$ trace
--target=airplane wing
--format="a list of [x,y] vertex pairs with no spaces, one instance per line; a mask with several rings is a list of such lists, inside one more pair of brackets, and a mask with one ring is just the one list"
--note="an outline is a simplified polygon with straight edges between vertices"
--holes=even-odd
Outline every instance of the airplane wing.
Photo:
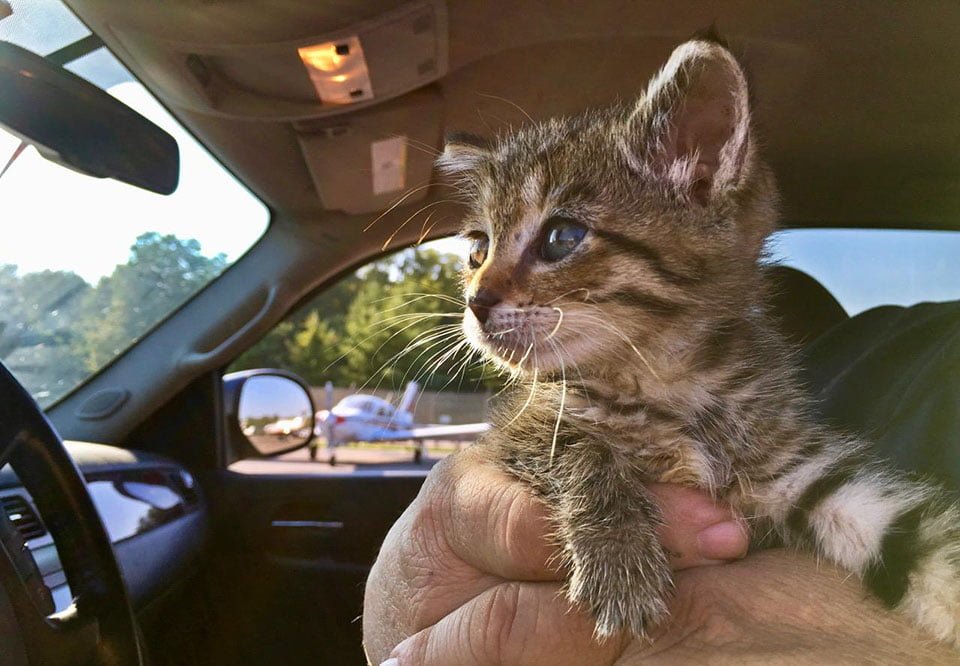
[[448,425],[432,425],[416,426],[409,428],[392,429],[382,428],[364,438],[368,441],[387,441],[437,439],[456,440],[465,440],[472,439],[490,429],[490,423],[472,423],[468,424]]
[[460,439],[473,438],[483,433],[487,432],[490,428],[490,423],[475,423],[452,425],[434,425],[416,426],[408,430],[412,435],[411,439],[449,439],[453,440]]

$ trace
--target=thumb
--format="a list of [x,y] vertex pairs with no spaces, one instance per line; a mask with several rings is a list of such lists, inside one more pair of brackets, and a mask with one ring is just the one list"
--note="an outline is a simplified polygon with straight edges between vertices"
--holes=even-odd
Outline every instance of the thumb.
[[554,666],[593,664],[600,666],[612,664],[625,648],[627,638],[610,638],[599,644],[593,637],[594,624],[589,616],[572,608],[562,595],[560,584],[549,582],[504,582],[484,592],[431,626],[406,639],[393,650],[382,666],[447,666],[451,664],[470,666],[509,664],[520,666],[535,666],[543,664]]
[[647,488],[655,496],[663,514],[663,525],[659,532],[659,538],[665,550],[671,557],[671,564],[675,570],[739,559],[746,555],[749,544],[748,531],[744,519],[738,518],[726,504],[718,504],[705,492],[673,484],[652,484]]

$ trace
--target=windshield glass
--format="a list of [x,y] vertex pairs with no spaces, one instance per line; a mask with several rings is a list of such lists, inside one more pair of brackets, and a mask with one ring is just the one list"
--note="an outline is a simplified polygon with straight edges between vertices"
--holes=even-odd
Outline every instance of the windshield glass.
[[[218,275],[261,236],[269,222],[269,211],[207,152],[105,48],[100,47],[66,64],[67,68],[93,82],[169,132],[178,142],[181,158],[180,186],[171,196],[161,196],[111,180],[86,176],[49,162],[29,147],[16,157],[0,180],[0,217],[5,241],[0,245],[0,358],[44,407],[50,405],[98,371]],[[0,21],[0,37],[47,56],[90,34],[59,2],[11,3],[14,14]],[[0,171],[20,148],[20,140],[0,128]]]

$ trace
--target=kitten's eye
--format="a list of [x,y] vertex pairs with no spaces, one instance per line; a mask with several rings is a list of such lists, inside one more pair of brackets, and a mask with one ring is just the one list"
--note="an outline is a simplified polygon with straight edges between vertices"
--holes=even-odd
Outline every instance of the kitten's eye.
[[487,256],[489,245],[489,240],[487,236],[483,235],[474,237],[469,256],[469,265],[471,269],[477,269],[483,264]]
[[559,261],[571,253],[584,238],[588,228],[576,220],[568,217],[554,216],[547,220],[544,238],[541,248],[541,255],[544,260],[551,262]]

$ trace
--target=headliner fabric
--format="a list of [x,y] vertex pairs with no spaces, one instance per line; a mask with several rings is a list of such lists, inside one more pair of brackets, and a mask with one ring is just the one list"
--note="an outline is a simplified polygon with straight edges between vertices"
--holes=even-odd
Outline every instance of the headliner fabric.
[[819,407],[822,415],[832,424],[866,437],[874,443],[877,453],[905,469],[931,477],[955,491],[960,490],[960,301],[944,303],[924,303],[910,307],[884,306],[867,311],[829,330],[804,349],[802,359],[806,383],[820,399]]

